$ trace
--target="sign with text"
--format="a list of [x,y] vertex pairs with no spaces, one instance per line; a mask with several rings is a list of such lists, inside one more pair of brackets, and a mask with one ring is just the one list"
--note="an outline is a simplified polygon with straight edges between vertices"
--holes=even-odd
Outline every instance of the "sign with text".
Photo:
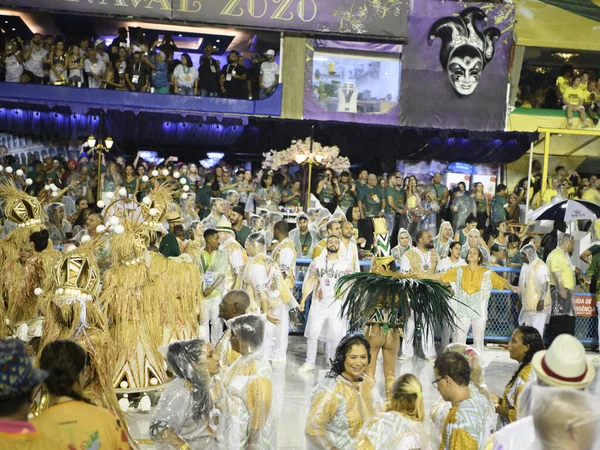
[[235,26],[341,35],[357,35],[388,40],[406,40],[407,34],[408,0],[370,0],[362,3],[351,0],[147,0],[0,0],[0,4],[21,7],[27,7],[60,11],[86,12],[110,15],[131,16],[138,18],[166,18],[171,20],[230,26]]
[[590,295],[574,294],[573,303],[576,316],[585,317],[592,317],[596,315],[596,295]]

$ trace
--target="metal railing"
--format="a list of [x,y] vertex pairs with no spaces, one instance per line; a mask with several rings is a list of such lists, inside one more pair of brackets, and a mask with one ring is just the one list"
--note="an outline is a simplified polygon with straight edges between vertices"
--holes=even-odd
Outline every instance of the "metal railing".
[[[485,341],[492,343],[506,343],[510,341],[513,330],[518,327],[518,319],[521,306],[520,299],[518,295],[509,290],[492,290],[488,306],[488,315],[485,336]],[[575,336],[585,345],[594,346],[598,345],[598,317],[585,317],[577,316],[576,321],[576,327]],[[512,278],[511,283],[516,285],[516,279],[520,273],[520,269],[509,267],[490,266],[489,268],[507,278]],[[290,326],[290,333],[295,334],[304,334],[304,314],[298,314],[297,318]],[[296,278],[293,294],[299,303],[301,297],[303,280]],[[303,258],[296,261],[296,266],[300,268],[308,266],[312,260],[307,258]],[[361,260],[360,265],[363,271],[370,266],[371,262],[367,260]],[[591,294],[583,293],[578,293],[577,296],[591,296]],[[299,275],[301,270],[296,271]],[[472,338],[469,333],[468,339]]]

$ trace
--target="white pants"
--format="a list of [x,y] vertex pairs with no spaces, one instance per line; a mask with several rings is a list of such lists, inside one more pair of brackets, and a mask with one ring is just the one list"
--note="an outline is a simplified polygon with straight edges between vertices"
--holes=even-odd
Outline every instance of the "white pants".
[[274,360],[285,360],[288,345],[289,323],[289,312],[283,303],[279,302],[278,306],[270,310],[269,313],[280,320],[279,325],[276,325],[265,319],[264,353],[265,358],[269,361]]
[[341,307],[341,301],[312,301],[309,315],[304,334],[307,339],[307,353],[306,362],[315,365],[318,346],[318,339],[325,325],[327,325],[326,351],[328,359],[333,359],[338,345],[342,338],[346,335],[347,329],[347,324],[346,320],[340,317]]
[[[536,328],[542,337],[543,338],[545,326],[548,320],[549,313],[537,312],[521,312],[519,319],[519,325],[523,325],[530,326]],[[600,330],[600,324],[599,326],[599,332]]]
[[473,347],[483,356],[484,344],[484,339],[486,323],[486,318],[473,319],[456,317],[456,328],[453,334],[453,343],[458,343],[465,344],[470,325],[472,327]]
[[[415,327],[414,314],[412,312],[404,327],[404,338],[402,344],[402,354],[408,357],[414,357],[414,347],[413,349]],[[436,355],[434,340],[434,334],[432,329],[427,328],[427,329],[422,330],[422,349],[425,357],[435,357]]]
[[[203,338],[208,338],[213,345],[217,344],[223,333],[223,324],[222,320],[219,316],[219,308],[221,301],[220,296],[215,298],[207,299],[203,300],[203,312],[202,331],[204,335]],[[211,326],[209,337],[209,322]]]

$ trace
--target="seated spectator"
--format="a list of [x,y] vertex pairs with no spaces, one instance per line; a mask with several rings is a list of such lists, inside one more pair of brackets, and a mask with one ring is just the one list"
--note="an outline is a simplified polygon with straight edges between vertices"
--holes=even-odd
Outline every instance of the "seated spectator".
[[279,82],[279,64],[275,60],[275,50],[269,49],[265,54],[266,61],[262,63],[260,68],[259,85],[260,87],[259,98],[264,99],[271,95],[276,88]]
[[185,52],[181,57],[181,63],[175,69],[173,74],[174,92],[177,94],[185,96],[198,95],[198,72],[193,66],[190,56]]
[[70,223],[66,220],[64,206],[62,203],[53,203],[47,206],[47,210],[48,218],[45,224],[47,228],[54,246],[56,246],[68,239],[67,234],[71,232],[72,228]]
[[566,64],[561,67],[560,72],[560,76],[556,80],[556,95],[560,104],[562,104],[565,92],[567,88],[571,86],[573,80],[574,70],[572,65]]
[[0,339],[0,444],[2,448],[11,449],[41,450],[67,448],[56,440],[56,430],[37,429],[35,425],[28,421],[28,414],[33,402],[36,389],[49,375],[46,371],[33,368],[30,357],[24,345],[19,339]]
[[82,393],[87,382],[88,356],[82,347],[72,341],[64,340],[58,340],[47,345],[42,351],[40,358],[40,368],[48,373],[45,383],[49,393],[49,407],[41,414],[32,420],[33,425],[42,432],[53,435],[61,444],[61,448],[78,448],[82,442],[87,442],[87,448],[96,448],[120,450],[130,449],[128,437],[120,420],[114,412],[91,404],[83,398]]
[[598,88],[598,81],[589,81],[587,88],[583,91],[584,99],[584,106],[588,114],[594,125],[598,125],[598,120],[595,115],[597,112],[600,116],[600,94]]
[[584,99],[579,88],[581,81],[581,75],[576,75],[573,79],[572,85],[565,89],[563,95],[563,100],[564,104],[563,109],[566,110],[568,122],[567,127],[571,129],[573,125],[572,123],[573,113],[578,111],[582,124],[582,128],[586,128],[590,125],[587,121],[584,105]]

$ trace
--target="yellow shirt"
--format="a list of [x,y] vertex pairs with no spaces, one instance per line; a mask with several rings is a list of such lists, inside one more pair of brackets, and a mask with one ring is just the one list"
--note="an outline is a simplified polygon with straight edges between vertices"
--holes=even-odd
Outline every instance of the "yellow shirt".
[[131,450],[127,436],[118,417],[109,410],[79,401],[68,401],[48,408],[41,414],[31,420],[32,424],[42,433],[53,435],[56,439],[68,448],[78,449],[83,448],[100,448],[104,450]]
[[[479,266],[474,270],[472,270],[468,267],[463,267],[463,271],[461,287],[467,294],[472,294],[480,290],[483,282],[483,275],[491,269]],[[498,290],[503,289],[506,280],[498,275],[494,272],[492,272],[491,279],[493,289]],[[454,268],[442,274],[442,281],[445,283],[456,282],[457,276],[457,268]]]
[[575,288],[575,277],[567,256],[563,250],[559,248],[557,248],[548,255],[546,263],[551,276],[550,277],[550,285],[556,286],[555,280],[552,274],[556,273],[560,274],[564,288],[571,290]]
[[560,76],[559,76],[556,81],[556,84],[557,86],[558,84],[561,95],[565,93],[566,88],[570,86],[570,83],[564,77]]
[[582,200],[589,201],[600,205],[600,192],[594,189],[588,189],[583,192],[582,196]]
[[8,432],[3,425],[2,427],[6,431],[0,431],[0,450],[70,450],[68,446],[60,442],[54,437],[54,431],[41,431],[22,421],[24,427],[19,432],[19,422],[15,421],[10,421],[12,431]]
[[543,204],[547,204],[551,203],[553,197],[554,197],[559,194],[558,193],[555,189],[549,188],[550,189],[546,189],[542,198],[542,202]]
[[579,105],[583,97],[581,89],[569,86],[565,90],[563,94],[563,98],[567,104],[574,105]]

